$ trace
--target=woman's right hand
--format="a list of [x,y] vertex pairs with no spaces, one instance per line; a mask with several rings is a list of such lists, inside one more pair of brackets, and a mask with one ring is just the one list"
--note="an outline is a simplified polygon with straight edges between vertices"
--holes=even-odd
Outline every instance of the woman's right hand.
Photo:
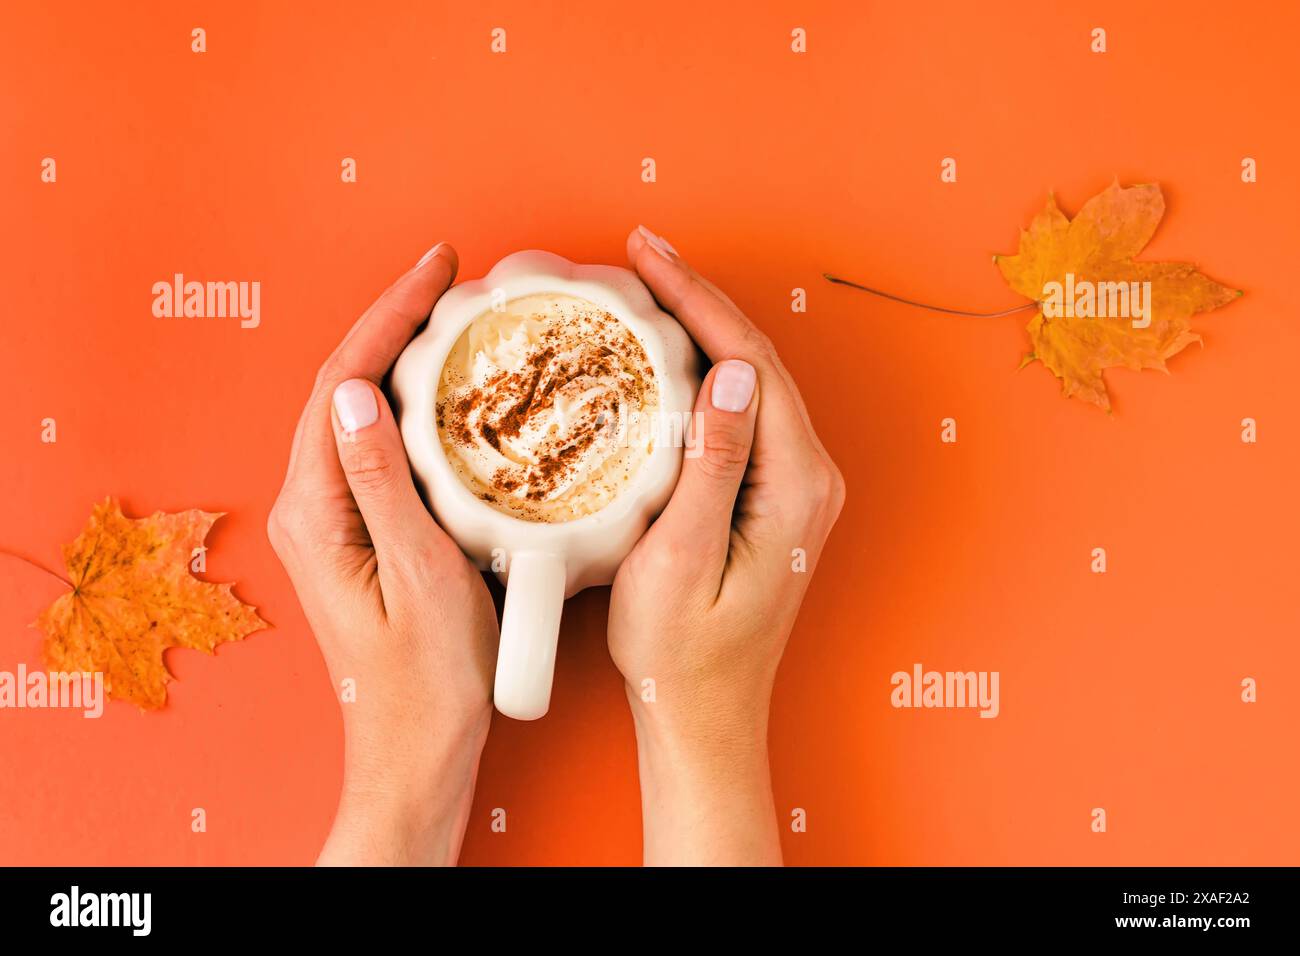
[[481,575],[431,517],[414,486],[398,426],[379,384],[456,274],[458,259],[453,247],[440,242],[368,309],[321,369],[295,435],[285,482],[268,521],[268,535],[294,586],[337,690],[342,691],[345,747],[343,789],[333,827],[319,858],[321,864],[450,864],[456,862],[471,806],[478,764],[491,718],[492,663],[497,639],[495,608]]
[[696,399],[696,430],[671,502],[619,569],[610,599],[609,632],[610,653],[624,678],[637,734],[645,826],[646,864],[779,864],[781,860],[767,758],[767,711],[777,667],[813,571],[845,498],[843,478],[817,437],[798,390],[769,341],[723,294],[692,270],[663,239],[641,227],[628,238],[629,260],[663,307],[674,314],[714,363]]

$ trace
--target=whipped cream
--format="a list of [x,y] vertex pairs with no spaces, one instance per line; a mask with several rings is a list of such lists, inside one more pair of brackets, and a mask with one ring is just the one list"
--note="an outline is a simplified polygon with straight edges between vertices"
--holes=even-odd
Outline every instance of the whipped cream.
[[460,480],[481,499],[507,514],[530,521],[561,522],[597,512],[629,486],[639,466],[653,450],[654,432],[628,426],[651,419],[658,411],[658,389],[649,359],[633,332],[610,313],[583,299],[563,294],[536,294],[509,301],[501,311],[488,311],[473,320],[455,343],[443,367],[438,388],[436,414],[439,437],[447,457]]

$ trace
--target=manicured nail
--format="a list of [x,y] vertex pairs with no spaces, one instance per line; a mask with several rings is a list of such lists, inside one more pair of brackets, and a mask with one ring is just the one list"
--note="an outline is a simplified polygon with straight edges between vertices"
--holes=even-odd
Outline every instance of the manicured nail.
[[718,364],[715,372],[711,393],[711,404],[718,410],[735,413],[744,412],[748,407],[753,396],[756,382],[756,373],[752,366],[742,360],[727,360]]
[[654,250],[667,260],[671,261],[679,254],[666,239],[653,233],[644,226],[640,224],[638,231],[650,246]]
[[448,244],[444,241],[437,244],[426,252],[415,265],[414,269],[418,270],[436,256],[438,252],[443,246]]
[[359,379],[350,379],[337,386],[333,394],[333,405],[340,424],[345,432],[355,432],[375,423],[378,418],[378,407],[372,388],[367,381]]

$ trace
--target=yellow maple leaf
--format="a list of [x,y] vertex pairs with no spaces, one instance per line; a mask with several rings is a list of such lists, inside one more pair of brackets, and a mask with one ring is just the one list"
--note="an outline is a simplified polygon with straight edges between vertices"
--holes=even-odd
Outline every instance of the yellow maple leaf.
[[166,647],[191,647],[212,654],[217,644],[237,640],[267,626],[252,609],[233,596],[232,585],[199,581],[189,573],[191,561],[219,515],[194,509],[175,514],[156,513],[144,519],[125,518],[116,500],[108,499],[95,506],[83,532],[62,550],[71,588],[42,613],[35,624],[45,632],[44,655],[50,669],[67,673],[102,672],[109,696],[133,702],[147,710],[164,706],[169,675],[162,660]]
[[[1188,263],[1138,262],[1133,259],[1150,240],[1164,214],[1165,204],[1158,184],[1121,187],[1117,181],[1086,203],[1072,221],[1065,216],[1050,195],[1046,207],[1021,234],[1018,255],[994,257],[1005,279],[1014,290],[1039,303],[1040,309],[1026,327],[1033,347],[1021,366],[1038,359],[1063,382],[1063,394],[1087,400],[1109,411],[1110,401],[1101,370],[1119,365],[1133,370],[1166,368],[1167,359],[1201,337],[1189,329],[1191,315],[1225,305],[1243,294],[1211,280]],[[1126,303],[1131,289],[1134,302],[1142,298],[1146,315],[1135,315],[1133,308],[1113,308],[1101,315],[1101,304],[1116,305],[1122,291]],[[1087,305],[1085,293],[1092,296],[1092,306]]]

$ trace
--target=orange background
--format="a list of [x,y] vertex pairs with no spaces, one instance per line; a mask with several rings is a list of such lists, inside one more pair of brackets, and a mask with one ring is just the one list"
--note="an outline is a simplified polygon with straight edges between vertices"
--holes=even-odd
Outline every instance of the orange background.
[[[1195,3],[765,4],[250,4],[9,4],[0,27],[0,266],[3,278],[0,546],[55,568],[97,499],[116,494],[129,515],[196,507],[230,512],[210,537],[209,580],[228,581],[275,626],[211,657],[172,650],[169,707],[152,715],[112,702],[99,722],[61,711],[0,711],[0,864],[308,864],[328,831],[341,776],[341,719],[319,653],[263,529],[316,368],[364,307],[435,240],[453,240],[468,278],[518,248],[542,247],[583,262],[622,262],[625,234],[640,221],[663,234],[773,336],[849,486],[849,499],[790,642],[775,694],[771,750],[778,810],[806,809],[809,831],[782,837],[792,864],[1277,864],[1298,862],[1296,500],[1298,305],[1293,258],[1300,240],[1295,5]],[[1038,364],[1016,374],[1029,313],[998,319],[953,318],[888,303],[822,282],[828,270],[914,298],[979,311],[1020,304],[993,266],[1054,188],[1068,215],[1113,178],[1163,184],[1169,211],[1145,257],[1191,260],[1247,297],[1193,322],[1206,340],[1171,361],[1172,374],[1107,372],[1117,414],[1059,397],[1059,383]],[[607,594],[596,590],[568,604],[551,715],[533,724],[494,720],[462,861],[477,864],[627,864],[640,860],[639,806],[631,719],[603,641]],[[1001,671],[1001,716],[889,707],[889,675],[920,661],[928,668]],[[262,324],[152,318],[150,286],[172,277],[262,282]],[[0,558],[0,671],[39,665],[39,633],[26,627],[63,586],[14,558]],[[939,443],[940,419],[958,420],[958,444]],[[508,29],[508,54],[489,53],[494,26]],[[1090,573],[1090,550],[1107,548],[1109,573]],[[357,158],[359,183],[340,182],[341,158]],[[207,809],[208,833],[190,833],[190,808]],[[1109,53],[1088,51],[1094,26],[1108,30]],[[1109,832],[1090,832],[1091,808],[1107,808]],[[493,807],[508,809],[508,833],[489,832]],[[1242,444],[1239,422],[1258,419],[1259,443]],[[792,288],[808,289],[808,313],[790,313]],[[39,442],[44,417],[58,420],[58,444]],[[1259,681],[1259,703],[1239,701],[1245,676]],[[1244,156],[1258,160],[1259,183],[1240,182]],[[808,30],[808,53],[789,52],[795,26]],[[208,53],[189,51],[194,26],[207,29]],[[39,181],[44,156],[58,161],[56,185]],[[957,183],[939,181],[944,156],[958,160]],[[658,183],[639,180],[645,156],[658,161]]]

